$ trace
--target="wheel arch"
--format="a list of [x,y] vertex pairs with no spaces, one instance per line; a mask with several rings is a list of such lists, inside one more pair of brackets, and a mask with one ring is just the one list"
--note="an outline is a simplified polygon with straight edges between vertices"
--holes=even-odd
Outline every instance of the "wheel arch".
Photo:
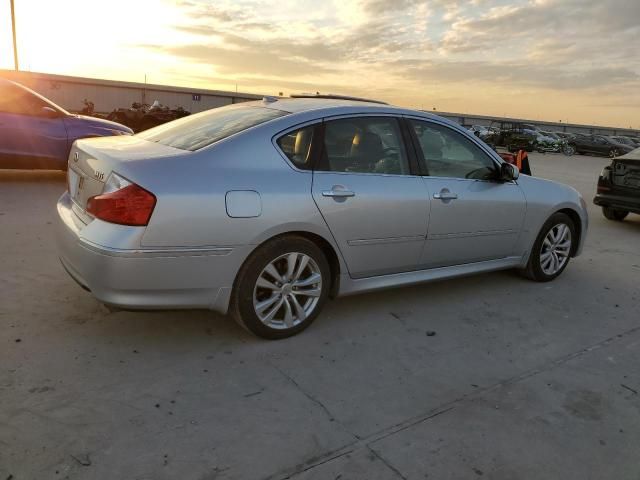
[[343,266],[338,250],[331,241],[318,233],[307,230],[302,230],[294,229],[276,233],[266,238],[262,238],[259,243],[256,243],[243,262],[235,276],[233,284],[233,289],[235,289],[240,272],[248,260],[255,251],[271,241],[289,236],[295,236],[304,238],[316,244],[323,252],[329,264],[331,275],[330,297],[335,298],[339,290],[339,282],[341,270],[347,271]]
[[552,214],[559,213],[567,214],[574,224],[575,228],[575,232],[577,237],[576,241],[572,243],[571,257],[575,257],[579,246],[582,240],[582,220],[579,214],[576,210],[567,207],[556,211]]

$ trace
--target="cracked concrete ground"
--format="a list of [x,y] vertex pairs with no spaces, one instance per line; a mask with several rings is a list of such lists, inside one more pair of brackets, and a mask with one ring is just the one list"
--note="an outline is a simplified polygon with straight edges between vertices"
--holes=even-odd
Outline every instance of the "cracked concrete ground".
[[253,338],[224,317],[201,311],[110,313],[70,279],[58,264],[52,234],[55,200],[64,188],[64,175],[47,172],[0,172],[0,480],[49,479],[332,479],[617,479],[640,479],[640,216],[631,215],[624,223],[608,222],[591,202],[597,175],[608,159],[533,154],[534,174],[568,183],[582,192],[590,207],[591,227],[583,256],[573,260],[564,274],[551,284],[532,283],[511,272],[501,272],[330,301],[323,315],[301,336],[273,343]]

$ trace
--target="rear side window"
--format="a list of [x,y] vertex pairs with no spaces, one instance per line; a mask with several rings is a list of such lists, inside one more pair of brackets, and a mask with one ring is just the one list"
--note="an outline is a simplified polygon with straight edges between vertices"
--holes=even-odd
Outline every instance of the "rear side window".
[[279,117],[286,116],[288,112],[267,108],[247,106],[235,107],[223,107],[188,116],[142,132],[138,136],[147,140],[180,149],[194,151],[202,148],[234,134]]
[[311,148],[315,126],[308,126],[303,128],[290,132],[280,137],[277,141],[278,145],[290,161],[298,168],[305,170],[310,170],[312,166],[311,163]]

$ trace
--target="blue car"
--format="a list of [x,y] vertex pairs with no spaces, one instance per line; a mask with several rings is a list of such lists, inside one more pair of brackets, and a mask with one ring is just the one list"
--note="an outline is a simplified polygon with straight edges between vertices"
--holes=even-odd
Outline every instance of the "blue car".
[[4,79],[0,79],[0,168],[25,169],[53,169],[66,170],[69,151],[74,141],[81,138],[134,134],[131,129],[118,123],[92,117],[72,114],[35,92],[17,83]]

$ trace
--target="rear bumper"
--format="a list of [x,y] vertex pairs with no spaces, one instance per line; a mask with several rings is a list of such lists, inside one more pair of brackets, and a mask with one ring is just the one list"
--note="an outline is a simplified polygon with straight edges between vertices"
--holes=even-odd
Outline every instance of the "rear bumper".
[[[95,220],[85,225],[72,210],[72,201],[66,192],[59,200],[57,206],[58,215],[56,233],[60,260],[65,269],[74,280],[103,303],[120,308],[133,309],[207,308],[223,313],[227,311],[232,286],[237,272],[249,251],[249,247],[230,247],[147,249],[140,246],[140,239],[145,227],[126,227]],[[97,240],[110,242],[110,246],[100,245]]]
[[595,196],[593,200],[594,204],[603,207],[609,207],[636,213],[640,213],[640,191],[637,196],[624,195],[620,195],[613,193],[600,193]]

